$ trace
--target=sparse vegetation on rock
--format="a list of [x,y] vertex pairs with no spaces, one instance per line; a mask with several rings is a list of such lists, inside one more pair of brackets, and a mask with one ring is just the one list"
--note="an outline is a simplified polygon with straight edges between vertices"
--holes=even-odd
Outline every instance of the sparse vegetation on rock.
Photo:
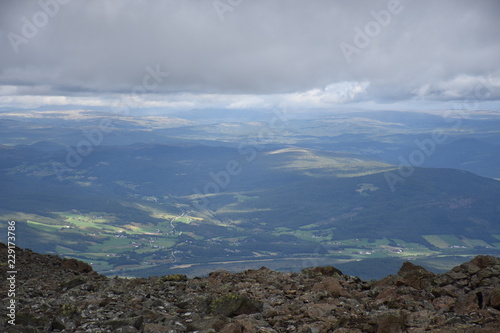
[[[363,281],[356,277],[345,275],[333,267],[308,268],[300,273],[281,273],[264,268],[236,273],[217,271],[206,276],[189,279],[182,275],[131,279],[106,277],[96,273],[86,264],[73,259],[65,259],[51,255],[44,255],[17,248],[16,253],[18,271],[16,297],[17,304],[16,327],[8,324],[6,315],[1,321],[0,330],[7,332],[221,332],[296,332],[300,333],[329,332],[496,332],[500,324],[500,259],[490,256],[479,256],[443,274],[435,274],[411,263],[405,263],[397,274],[378,281]],[[1,244],[1,261],[6,263],[7,253],[5,245]],[[5,295],[7,286],[3,283],[0,291]],[[7,269],[5,264],[0,269],[4,277]]]

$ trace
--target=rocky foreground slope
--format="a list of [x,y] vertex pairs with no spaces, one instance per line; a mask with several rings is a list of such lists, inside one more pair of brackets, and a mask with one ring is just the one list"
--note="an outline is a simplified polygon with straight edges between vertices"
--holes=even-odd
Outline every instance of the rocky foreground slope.
[[397,275],[387,277],[379,281],[365,282],[356,277],[344,275],[334,267],[319,267],[306,269],[299,273],[282,273],[263,268],[234,274],[224,271],[216,271],[205,277],[189,279],[182,275],[130,279],[110,278],[97,274],[88,264],[72,259],[64,259],[51,255],[41,255],[28,250],[16,249],[16,310],[15,327],[8,323],[7,310],[9,285],[7,281],[7,248],[0,243],[2,281],[1,286],[3,317],[0,323],[0,331],[11,332],[283,332],[485,332],[498,332],[500,327],[500,259],[489,256],[480,256],[443,274],[434,274],[409,262],[404,264]]

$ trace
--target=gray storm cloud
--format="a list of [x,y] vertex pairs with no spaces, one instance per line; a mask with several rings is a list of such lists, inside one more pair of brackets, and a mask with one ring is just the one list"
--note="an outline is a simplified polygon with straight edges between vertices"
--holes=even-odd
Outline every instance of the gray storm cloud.
[[41,0],[37,1],[1,1],[0,9],[0,95],[12,98],[17,95],[92,96],[128,92],[143,80],[147,67],[160,66],[161,70],[169,73],[154,90],[155,94],[276,95],[316,97],[326,103],[341,103],[359,100],[394,101],[416,98],[441,100],[463,98],[473,93],[478,84],[487,84],[490,90],[486,97],[492,100],[500,99],[499,87],[500,31],[500,1],[322,1],[217,0],[213,1],[115,1]]

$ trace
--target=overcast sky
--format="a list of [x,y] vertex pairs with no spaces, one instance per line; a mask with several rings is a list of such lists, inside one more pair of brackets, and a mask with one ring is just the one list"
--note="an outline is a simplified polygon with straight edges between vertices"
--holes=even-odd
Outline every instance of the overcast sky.
[[282,103],[297,109],[322,108],[335,110],[347,107],[386,108],[450,108],[454,104],[476,99],[483,108],[500,108],[500,0],[476,1],[387,0],[381,1],[286,0],[126,1],[41,0],[37,1],[0,1],[0,107],[32,108],[51,105],[94,107],[112,107],[121,104],[136,110],[155,108],[162,110],[202,108],[272,108]]

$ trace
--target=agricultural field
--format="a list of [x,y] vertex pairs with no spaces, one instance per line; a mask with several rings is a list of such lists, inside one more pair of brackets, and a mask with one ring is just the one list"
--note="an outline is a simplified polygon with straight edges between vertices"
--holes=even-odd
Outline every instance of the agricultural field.
[[[151,255],[159,251],[171,251],[178,242],[178,238],[182,235],[182,231],[177,231],[174,226],[178,223],[188,224],[194,220],[200,220],[196,217],[191,217],[183,213],[178,216],[170,215],[168,220],[156,223],[138,223],[134,222],[124,223],[118,219],[115,215],[103,212],[96,212],[82,213],[75,211],[54,213],[57,219],[43,222],[28,220],[26,224],[28,228],[49,233],[62,239],[80,239],[80,242],[68,241],[63,245],[57,245],[55,251],[59,255],[75,257],[92,263],[97,271],[107,271],[119,266],[111,264],[124,256],[130,256],[129,252],[142,255]],[[191,232],[186,235],[195,239],[201,237]],[[149,260],[143,260],[142,265],[150,265]],[[172,256],[168,255],[168,261],[173,261]]]
[[467,238],[461,235],[451,235],[423,235],[422,237],[430,244],[438,248],[443,249],[469,249],[479,247],[488,248],[492,248],[499,247],[493,243],[489,243],[481,239],[473,239]]
[[336,239],[335,229],[325,230],[318,224],[308,224],[296,229],[285,227],[277,227],[269,231],[267,235],[250,233],[244,229],[225,223],[211,224],[197,216],[188,215],[184,210],[181,214],[159,214],[159,210],[149,209],[152,215],[164,217],[148,223],[126,222],[115,214],[99,211],[83,213],[75,210],[54,213],[52,219],[37,219],[32,215],[25,225],[30,229],[49,234],[56,239],[65,239],[52,252],[63,256],[72,257],[91,263],[96,271],[109,275],[142,276],[159,270],[189,273],[195,275],[219,262],[229,269],[259,263],[274,267],[287,263],[301,263],[342,264],[366,261],[367,265],[378,260],[410,260],[424,263],[439,270],[462,257],[470,257],[479,248],[499,248],[500,243],[491,243],[478,239],[470,239],[457,235],[422,235],[422,243],[412,242],[397,238],[382,238],[376,239],[364,238]]
[[[180,199],[170,196],[155,196],[156,200],[151,200],[151,196],[142,196],[136,201],[126,203],[127,206],[145,213],[150,217],[134,221],[129,216],[110,211],[83,211],[77,210],[52,212],[50,218],[32,214],[22,215],[30,232],[44,234],[57,241],[57,245],[49,252],[90,262],[96,270],[107,275],[145,276],[159,270],[196,273],[196,267],[209,267],[210,262],[223,262],[226,267],[241,267],[245,262],[249,264],[260,262],[276,268],[280,263],[311,262],[326,264],[364,262],[370,263],[379,260],[407,260],[427,262],[438,270],[447,265],[447,257],[469,256],[483,249],[500,249],[500,235],[495,236],[499,243],[450,234],[422,235],[420,242],[391,237],[373,238],[340,238],[335,226],[325,227],[324,222],[306,223],[299,226],[273,226],[263,221],[250,227],[244,220],[240,221],[229,218],[218,219],[239,204],[244,205],[262,200],[262,196],[249,193],[235,192],[229,197],[216,213],[208,211],[196,211]],[[355,192],[361,193],[375,191],[374,185],[367,183],[358,184]],[[260,212],[246,209],[247,219],[252,216],[259,216]],[[350,221],[356,213],[341,217]]]
[[437,235],[423,235],[422,237],[428,242],[432,245],[438,248],[443,249],[448,248],[450,245],[439,236]]

